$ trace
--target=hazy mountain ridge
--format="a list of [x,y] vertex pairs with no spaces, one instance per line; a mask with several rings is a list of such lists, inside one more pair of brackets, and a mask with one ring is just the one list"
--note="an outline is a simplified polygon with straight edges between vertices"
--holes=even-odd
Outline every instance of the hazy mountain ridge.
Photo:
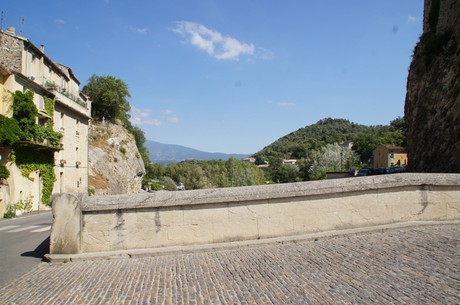
[[191,148],[179,145],[173,144],[166,144],[150,140],[147,140],[145,144],[150,153],[149,155],[152,162],[156,163],[165,164],[178,162],[186,160],[217,160],[219,159],[226,160],[230,158],[241,159],[248,157],[251,154],[238,154],[214,153],[206,152]]

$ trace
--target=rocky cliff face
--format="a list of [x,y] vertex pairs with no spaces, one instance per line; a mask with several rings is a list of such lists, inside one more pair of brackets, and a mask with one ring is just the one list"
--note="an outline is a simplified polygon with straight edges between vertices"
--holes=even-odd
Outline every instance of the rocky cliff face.
[[140,192],[142,179],[145,173],[145,169],[143,161],[139,153],[134,139],[132,135],[128,133],[126,129],[121,126],[107,123],[103,125],[94,122],[90,130],[89,141],[89,184],[90,192],[97,195],[122,194],[136,193]]
[[410,170],[420,172],[460,172],[460,0],[425,0],[424,25],[424,32],[415,48],[408,78],[405,106],[405,116],[408,132],[407,146]]

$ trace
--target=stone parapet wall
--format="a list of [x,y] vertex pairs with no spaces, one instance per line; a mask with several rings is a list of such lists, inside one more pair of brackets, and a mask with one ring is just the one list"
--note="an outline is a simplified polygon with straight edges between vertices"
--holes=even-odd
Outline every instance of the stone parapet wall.
[[153,248],[261,239],[335,230],[355,228],[410,221],[445,220],[460,220],[460,174],[415,174],[405,173],[391,175],[260,186],[175,192],[162,192],[122,195],[88,197],[83,195],[61,194],[55,196],[53,202],[54,221],[51,236],[51,254],[70,254]]

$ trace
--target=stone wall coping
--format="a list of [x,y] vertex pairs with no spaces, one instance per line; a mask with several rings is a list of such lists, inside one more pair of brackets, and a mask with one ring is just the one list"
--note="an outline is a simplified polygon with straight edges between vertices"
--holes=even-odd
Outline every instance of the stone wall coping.
[[82,200],[82,212],[151,208],[224,203],[237,203],[276,199],[338,194],[374,190],[382,190],[397,187],[424,186],[460,186],[460,174],[405,173],[363,177],[355,177],[339,179],[268,185],[239,187],[181,191],[159,191],[151,193],[147,193],[99,196],[85,196]]

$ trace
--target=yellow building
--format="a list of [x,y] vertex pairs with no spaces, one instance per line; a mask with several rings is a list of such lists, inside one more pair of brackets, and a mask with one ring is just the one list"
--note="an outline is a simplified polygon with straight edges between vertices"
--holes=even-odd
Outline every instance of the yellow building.
[[[10,174],[8,178],[0,181],[0,217],[2,217],[8,204],[13,204],[26,201],[31,204],[33,210],[44,208],[42,200],[43,188],[47,187],[49,193],[50,186],[48,181],[42,181],[47,178],[38,170],[34,170],[26,178],[18,166],[16,158],[13,152],[17,148],[25,151],[28,156],[35,156],[45,151],[52,163],[55,180],[52,186],[52,192],[87,192],[88,184],[88,136],[91,107],[91,102],[79,89],[80,83],[70,68],[52,61],[44,52],[44,46],[37,47],[26,38],[16,35],[14,28],[9,28],[5,31],[0,30],[0,114],[8,118],[12,117],[13,93],[17,91],[24,93],[29,91],[33,92],[33,101],[38,111],[36,124],[46,127],[51,125],[54,132],[59,132],[62,136],[58,145],[54,149],[48,145],[46,138],[41,139],[23,141],[14,148],[0,144],[0,164],[6,167]],[[46,103],[53,100],[54,109],[50,110]]]
[[399,166],[406,167],[408,160],[406,151],[403,147],[386,144],[380,144],[373,152],[373,168]]

